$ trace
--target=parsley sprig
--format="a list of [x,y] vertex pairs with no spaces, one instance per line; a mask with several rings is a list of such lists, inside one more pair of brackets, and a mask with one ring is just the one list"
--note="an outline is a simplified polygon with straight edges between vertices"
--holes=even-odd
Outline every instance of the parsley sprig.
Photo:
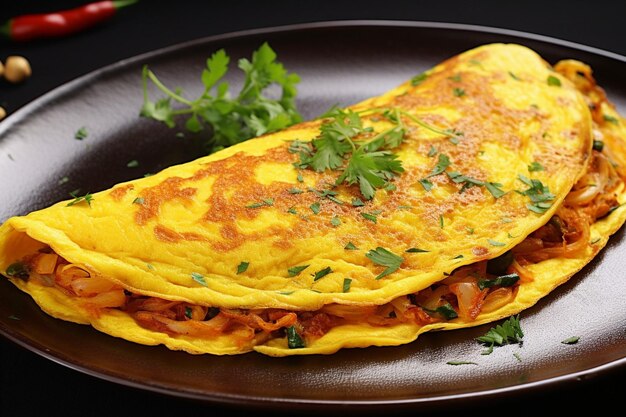
[[552,201],[555,199],[555,195],[550,192],[549,187],[545,186],[540,180],[527,178],[523,175],[519,174],[518,179],[529,187],[529,188],[523,191],[519,191],[517,192],[530,198],[531,202],[527,204],[527,208],[535,213],[542,214],[548,210],[552,205]]
[[[207,143],[207,151],[213,152],[257,136],[283,128],[300,121],[301,117],[295,106],[296,86],[300,79],[297,74],[288,72],[281,63],[276,61],[277,55],[268,44],[264,43],[253,53],[251,61],[244,58],[239,60],[238,67],[244,72],[245,78],[240,92],[234,97],[230,97],[228,83],[222,80],[228,70],[230,58],[222,48],[209,57],[200,78],[205,88],[200,96],[194,100],[186,99],[179,90],[173,91],[164,85],[146,65],[143,69],[143,79],[144,101],[140,114],[145,117],[160,121],[172,128],[176,125],[175,118],[184,117],[186,129],[191,132],[200,132],[207,126],[211,128],[211,136]],[[148,79],[167,96],[154,102],[148,98]],[[266,96],[265,91],[272,85],[278,85],[281,89],[280,97],[276,100]],[[173,102],[179,103],[180,108],[173,108]]]
[[486,355],[491,354],[494,346],[503,346],[512,343],[521,343],[522,339],[524,335],[519,322],[519,315],[517,316],[512,316],[500,325],[498,325],[492,328],[483,336],[476,338],[477,341],[487,346],[487,349],[481,354]]
[[384,266],[387,268],[382,272],[374,279],[378,280],[398,270],[401,265],[404,261],[402,257],[397,255],[382,247],[378,247],[375,249],[369,251],[365,256],[370,259],[375,264]]
[[370,133],[372,129],[364,126],[361,116],[352,110],[333,109],[325,115],[330,119],[322,123],[319,136],[311,141],[308,149],[302,149],[302,143],[298,144],[300,160],[294,164],[297,168],[304,169],[309,168],[319,172],[323,172],[329,169],[342,171],[334,184],[339,185],[345,182],[349,185],[358,184],[362,195],[369,200],[373,198],[377,189],[385,187],[398,174],[404,171],[401,162],[396,154],[392,153],[391,149],[398,147],[404,139],[405,129],[398,115],[384,112],[385,117],[397,125],[377,134],[365,142],[356,140]]

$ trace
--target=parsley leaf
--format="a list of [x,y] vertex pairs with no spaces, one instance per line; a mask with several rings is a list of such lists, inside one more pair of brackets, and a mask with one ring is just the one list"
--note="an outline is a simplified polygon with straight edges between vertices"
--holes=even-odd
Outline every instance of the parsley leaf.
[[478,365],[477,363],[469,361],[449,361],[445,364],[456,366],[461,365]]
[[377,217],[375,214],[362,212],[360,213],[362,217],[374,223],[377,223]]
[[430,251],[422,249],[418,248],[410,248],[405,251],[407,253],[427,253]]
[[421,73],[411,78],[411,82],[410,80],[412,86],[416,86],[420,84],[428,78],[428,74],[426,73]]
[[237,275],[238,275],[245,272],[248,268],[249,264],[249,262],[243,261],[238,265],[237,270]]
[[549,75],[547,79],[547,84],[550,86],[555,86],[559,87],[561,86],[561,82],[560,79],[555,76],[551,75]]
[[538,162],[534,161],[529,164],[528,166],[528,170],[529,172],[544,171],[545,168]]
[[577,344],[580,338],[579,336],[573,336],[561,341],[562,344]]
[[495,286],[509,287],[514,285],[518,282],[520,278],[518,274],[514,273],[513,274],[503,275],[496,277],[498,278],[490,279],[479,280],[477,284],[480,290],[481,290]]
[[349,292],[351,286],[352,280],[353,279],[348,278],[344,278],[343,282],[342,291],[344,293]]
[[617,125],[618,123],[619,125],[619,119],[613,116],[607,114],[603,114],[603,120]]
[[518,179],[528,186],[530,187],[523,191],[517,191],[521,194],[529,197],[532,203],[527,204],[527,208],[536,213],[541,214],[547,211],[552,205],[551,201],[555,199],[555,195],[550,192],[548,187],[544,186],[540,180],[534,179],[530,179],[520,174],[519,173]]
[[191,275],[192,279],[201,285],[207,287],[207,284],[205,278],[200,274],[196,272],[192,272]]
[[317,281],[322,278],[331,273],[332,273],[332,270],[330,266],[318,271],[311,275],[314,277],[314,281]]
[[482,353],[484,356],[492,353],[494,346],[502,346],[511,343],[520,343],[524,335],[519,322],[519,316],[512,316],[501,324],[492,328],[483,336],[476,338],[477,341],[489,347]]
[[485,182],[485,186],[490,193],[491,193],[493,197],[497,199],[503,196],[503,195],[507,193],[501,189],[502,184],[498,183],[489,182]]
[[304,270],[310,266],[311,265],[303,265],[299,266],[295,266],[288,269],[289,278],[290,277],[294,277],[298,275]]
[[[185,117],[185,128],[192,132],[200,132],[206,127],[210,127],[211,135],[206,144],[209,153],[266,133],[278,130],[300,121],[301,117],[295,106],[296,86],[300,80],[296,74],[287,72],[283,65],[276,61],[277,55],[268,44],[264,43],[252,54],[252,60],[240,59],[238,65],[245,77],[241,91],[231,99],[228,83],[222,81],[227,72],[230,59],[224,50],[217,51],[207,59],[206,68],[202,71],[201,78],[204,90],[200,96],[194,100],[187,99],[178,91],[173,91],[164,85],[148,67],[144,66],[142,74],[144,101],[140,115],[162,122],[171,128],[176,126],[175,118]],[[152,82],[166,97],[153,101],[148,98],[148,81]],[[278,99],[269,98],[264,92],[273,85],[277,85],[282,90]],[[172,105],[173,101],[182,107],[175,109]]]
[[77,140],[82,140],[88,137],[88,132],[86,128],[86,127],[83,126],[76,131],[74,137]]
[[401,256],[396,255],[388,250],[382,247],[378,247],[375,249],[369,251],[366,255],[372,262],[378,265],[384,266],[387,268],[374,279],[378,280],[398,270],[404,260]]
[[358,249],[352,242],[349,242],[345,245],[344,249],[347,250],[358,250]]
[[93,194],[87,193],[83,196],[77,196],[77,191],[69,193],[71,194],[69,195],[75,199],[70,202],[65,206],[69,207],[82,202],[86,202],[87,203],[89,207],[91,207],[91,203],[94,199],[92,195]]
[[302,348],[306,347],[305,343],[301,336],[298,333],[295,326],[291,326],[286,329],[288,345],[289,349],[293,349]]
[[426,176],[426,178],[429,178],[440,174],[444,172],[450,165],[450,161],[448,156],[444,154],[439,154],[438,157],[438,161],[437,163],[429,175]]

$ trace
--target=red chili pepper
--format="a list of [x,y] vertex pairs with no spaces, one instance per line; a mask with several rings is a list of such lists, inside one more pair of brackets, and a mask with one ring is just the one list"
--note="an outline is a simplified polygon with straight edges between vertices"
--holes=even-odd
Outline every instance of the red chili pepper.
[[0,27],[0,32],[6,37],[15,41],[29,41],[34,39],[66,36],[84,30],[109,19],[121,8],[135,3],[139,0],[128,0],[112,1],[108,0],[90,3],[73,9],[52,13],[24,15],[15,17],[9,20]]

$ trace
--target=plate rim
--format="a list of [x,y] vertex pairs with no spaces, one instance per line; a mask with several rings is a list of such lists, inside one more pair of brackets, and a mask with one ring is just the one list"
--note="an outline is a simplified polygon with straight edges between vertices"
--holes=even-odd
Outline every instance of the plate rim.
[[[611,371],[626,368],[626,356],[588,369],[531,382],[517,384],[504,387],[454,394],[447,394],[418,398],[379,400],[350,400],[291,398],[280,398],[255,395],[216,394],[166,387],[145,381],[137,381],[108,373],[104,370],[97,370],[73,361],[60,352],[54,352],[19,333],[8,328],[0,322],[0,335],[15,344],[46,359],[89,376],[128,387],[179,398],[184,398],[226,405],[242,405],[273,409],[286,405],[293,406],[325,407],[340,405],[357,407],[406,406],[416,405],[431,406],[475,400],[481,398],[499,398],[527,393],[543,388],[554,388],[560,384],[580,382],[586,379],[605,375]],[[350,19],[348,20],[318,21],[263,27],[220,33],[173,44],[129,57],[91,71],[49,90],[12,113],[0,125],[0,138],[14,126],[18,125],[32,112],[58,97],[100,77],[153,58],[169,54],[177,50],[191,48],[208,43],[269,34],[330,28],[357,27],[382,27],[451,30],[506,36],[540,42],[583,52],[614,60],[626,65],[626,56],[606,50],[554,37],[517,30],[480,25],[430,21],[387,20],[383,19]]]

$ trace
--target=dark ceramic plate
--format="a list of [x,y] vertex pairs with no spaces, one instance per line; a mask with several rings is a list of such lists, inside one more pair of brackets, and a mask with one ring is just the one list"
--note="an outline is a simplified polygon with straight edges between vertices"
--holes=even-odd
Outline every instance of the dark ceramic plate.
[[[337,403],[354,405],[431,404],[471,397],[508,393],[588,376],[626,363],[626,309],[622,308],[626,290],[620,264],[626,254],[623,232],[619,232],[595,261],[520,317],[526,335],[522,347],[515,345],[498,348],[488,357],[473,339],[485,333],[490,326],[426,335],[406,346],[345,350],[330,356],[272,358],[253,353],[233,357],[195,356],[158,347],[141,346],[105,335],[86,327],[47,317],[27,296],[0,279],[0,333],[29,350],[96,377],[149,390],[209,401],[257,405],[304,404],[311,406]],[[142,102],[141,65],[148,64],[168,86],[181,86],[189,92],[202,88],[199,77],[207,55],[224,47],[234,60],[247,56],[263,42],[268,41],[287,68],[302,75],[298,105],[307,119],[336,104],[344,106],[387,90],[444,59],[478,45],[493,42],[515,42],[530,46],[551,63],[567,57],[588,62],[620,111],[626,114],[626,59],[609,53],[547,38],[506,31],[458,25],[395,22],[339,22],[327,24],[312,24],[224,35],[185,44],[124,61],[71,82],[28,105],[0,124],[0,192],[0,219],[42,208],[68,196],[69,191],[95,192],[126,180],[201,156],[202,149],[193,138],[177,138],[176,131],[137,116]],[[90,134],[84,141],[74,140],[74,132],[84,125]],[[564,345],[561,341],[576,334],[581,340],[576,346]],[[479,365],[452,366],[445,363],[456,360],[473,361]],[[241,83],[236,70],[232,70],[231,84]],[[139,168],[127,168],[128,161],[139,160]],[[67,175],[68,183],[58,182]]]

